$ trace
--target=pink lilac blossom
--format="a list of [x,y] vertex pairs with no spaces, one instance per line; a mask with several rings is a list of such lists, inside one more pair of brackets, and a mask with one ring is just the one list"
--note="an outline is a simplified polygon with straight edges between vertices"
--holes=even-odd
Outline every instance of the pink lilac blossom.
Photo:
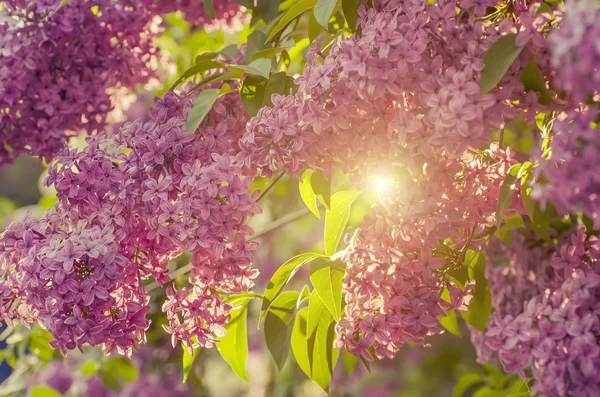
[[[379,168],[391,163],[403,163],[414,156],[423,155],[434,158],[443,150],[449,155],[459,155],[467,148],[477,148],[489,141],[492,131],[502,126],[505,119],[522,116],[532,119],[539,106],[537,92],[526,92],[520,80],[520,71],[538,52],[538,64],[545,77],[550,74],[542,33],[550,18],[545,14],[535,15],[540,3],[517,2],[512,15],[507,14],[501,23],[496,25],[485,19],[478,19],[493,2],[474,3],[444,0],[432,6],[420,1],[374,1],[372,8],[361,7],[359,22],[363,35],[341,38],[325,55],[318,45],[310,50],[303,75],[296,79],[299,89],[296,95],[272,95],[273,108],[265,107],[249,122],[244,140],[248,149],[247,162],[252,164],[265,176],[271,176],[274,168],[293,175],[306,168],[322,170],[329,176],[336,166],[348,173],[358,171],[365,175],[370,168]],[[502,35],[516,32],[524,49],[496,88],[489,93],[480,94],[479,82],[486,50]]]
[[[506,372],[515,372],[525,381],[527,377],[525,370],[529,370],[533,377],[532,392],[551,397],[575,396],[588,397],[597,396],[600,392],[599,370],[600,366],[600,346],[598,342],[600,335],[600,270],[597,265],[600,254],[600,244],[595,236],[587,237],[584,228],[572,234],[570,240],[561,246],[551,255],[538,257],[536,251],[531,259],[526,257],[528,253],[521,248],[522,240],[516,242],[517,247],[508,246],[508,252],[521,252],[518,267],[525,269],[533,265],[528,283],[530,298],[523,301],[521,310],[511,307],[512,314],[505,310],[505,302],[514,300],[508,295],[495,296],[495,312],[488,323],[485,334],[477,336],[477,342],[483,344],[482,350],[486,353],[480,360],[488,361],[497,355]],[[494,291],[502,291],[507,287],[503,284],[514,280],[500,277],[489,279]],[[505,272],[501,267],[497,272]]]
[[566,2],[566,11],[557,28],[549,35],[547,44],[551,55],[551,61],[557,72],[557,84],[571,95],[576,102],[584,102],[591,96],[600,91],[600,46],[597,41],[600,36],[600,6],[593,0],[571,0]]
[[538,173],[542,174],[547,184],[536,184],[533,193],[542,203],[552,203],[561,214],[581,212],[589,217],[593,223],[595,229],[600,228],[600,178],[596,171],[600,165],[600,131],[598,125],[600,118],[600,111],[592,106],[583,106],[578,109],[559,114],[553,125],[552,131],[554,136],[550,144],[551,154],[551,159],[541,159]]
[[0,238],[0,314],[8,323],[17,318],[27,325],[38,320],[54,337],[53,345],[63,352],[76,347],[102,344],[107,352],[115,350],[126,355],[144,341],[147,327],[148,295],[142,282],[152,276],[162,284],[168,281],[167,263],[185,250],[192,252],[192,288],[177,290],[169,286],[164,307],[170,323],[163,328],[172,335],[173,344],[180,340],[190,349],[200,346],[209,347],[223,334],[231,306],[223,302],[219,294],[245,291],[252,287],[257,270],[252,269],[252,251],[257,244],[245,239],[254,232],[245,224],[248,217],[261,211],[255,200],[258,192],[248,192],[252,179],[242,176],[242,165],[236,158],[238,141],[248,118],[236,93],[226,94],[219,99],[202,125],[194,133],[186,130],[186,121],[194,95],[187,97],[169,92],[156,100],[149,121],[126,123],[113,138],[102,134],[86,138],[88,145],[82,150],[63,150],[50,167],[46,183],[56,189],[59,203],[39,220],[28,219],[12,224]]
[[69,137],[85,130],[89,132],[102,127],[113,106],[109,93],[115,87],[133,88],[138,84],[146,82],[155,74],[150,65],[158,50],[151,44],[155,33],[151,27],[152,15],[147,8],[132,0],[99,0],[92,4],[82,0],[72,0],[64,3],[59,0],[29,1],[14,0],[3,3],[0,15],[0,112],[0,166],[11,162],[22,153],[35,154],[50,160],[63,146]]
[[[455,160],[443,157],[435,161],[423,158],[423,171],[401,186],[375,206],[352,236],[347,237],[349,245],[342,258],[347,265],[343,288],[346,302],[344,315],[336,327],[336,348],[344,347],[351,353],[373,361],[368,349],[372,347],[377,358],[393,357],[401,346],[408,340],[425,346],[425,336],[443,332],[436,317],[445,315],[448,310],[466,310],[470,285],[464,290],[443,277],[444,259],[436,255],[435,246],[448,237],[459,252],[478,247],[484,240],[472,237],[495,223],[494,217],[500,186],[510,166],[515,163],[511,149],[501,150],[496,143],[487,150],[479,154]],[[440,296],[446,288],[449,293],[449,303]]]

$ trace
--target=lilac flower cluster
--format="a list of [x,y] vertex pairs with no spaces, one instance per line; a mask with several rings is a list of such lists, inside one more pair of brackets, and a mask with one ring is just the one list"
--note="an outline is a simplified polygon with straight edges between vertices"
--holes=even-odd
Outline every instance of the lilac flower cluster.
[[566,11],[564,17],[558,27],[548,37],[548,48],[551,54],[551,61],[557,72],[557,82],[561,88],[570,93],[573,99],[578,102],[584,102],[591,96],[600,91],[600,47],[597,39],[600,35],[600,6],[593,0],[571,0],[566,3]]
[[158,50],[151,44],[155,34],[151,27],[152,15],[147,8],[137,2],[129,0],[99,0],[92,4],[82,0],[72,0],[64,3],[59,0],[32,1],[14,0],[4,2],[0,11],[0,128],[0,166],[9,163],[23,153],[35,154],[50,159],[62,148],[68,137],[85,130],[89,132],[102,127],[112,107],[109,91],[115,87],[133,88],[137,84],[146,82],[154,73],[149,65]]
[[[534,381],[532,393],[539,393],[544,396],[595,396],[599,394],[600,345],[598,341],[600,334],[600,268],[596,267],[600,255],[600,245],[596,237],[586,238],[585,230],[581,229],[552,256],[545,256],[547,249],[533,250],[529,258],[528,247],[522,248],[523,240],[518,240],[515,247],[509,247],[510,256],[516,259],[491,272],[498,276],[508,272],[508,277],[493,277],[489,279],[494,292],[506,291],[505,283],[517,282],[526,284],[528,292],[523,292],[522,308],[518,309],[510,302],[516,302],[515,297],[507,294],[494,295],[495,312],[488,323],[485,334],[475,338],[484,354],[479,360],[489,361],[494,351],[507,372],[515,372],[523,379],[527,379],[526,368],[530,370]],[[518,272],[528,271],[530,275],[527,280],[517,281]]]
[[[306,168],[322,170],[329,176],[336,165],[346,172],[354,172],[358,166],[363,174],[370,167],[376,168],[423,154],[430,157],[439,156],[440,150],[459,155],[468,147],[479,147],[488,142],[492,131],[503,125],[503,117],[509,119],[521,114],[532,120],[538,107],[538,94],[532,90],[527,94],[520,78],[520,71],[537,53],[544,52],[543,30],[549,19],[546,14],[536,15],[540,3],[500,9],[501,24],[495,24],[485,16],[487,7],[497,6],[495,1],[468,1],[442,0],[430,5],[420,1],[386,1],[373,1],[373,8],[360,7],[359,25],[363,34],[341,39],[331,47],[327,56],[318,46],[311,49],[303,75],[297,78],[299,89],[296,95],[273,96],[273,108],[262,108],[256,117],[250,120],[244,140],[248,145],[248,157],[267,177],[275,167],[293,175]],[[509,33],[518,33],[518,44],[526,46],[497,87],[488,94],[480,94],[479,80],[484,67],[483,54],[500,36]],[[545,75],[549,66],[547,57],[539,57],[538,63]]]
[[233,0],[222,0],[212,1],[215,14],[213,18],[207,14],[203,0],[144,0],[154,6],[159,14],[164,14],[174,12],[180,12],[184,13],[184,19],[197,28],[208,30],[215,30],[226,31],[232,29],[239,29],[246,19],[245,8],[241,6]]
[[168,281],[166,265],[184,250],[192,252],[192,289],[176,291],[170,286],[167,290],[168,299],[163,308],[170,322],[165,328],[173,337],[173,345],[179,339],[189,347],[210,347],[222,333],[231,307],[223,302],[219,294],[244,291],[251,287],[258,271],[252,269],[251,251],[257,244],[245,240],[254,231],[245,225],[247,217],[261,211],[255,201],[257,192],[248,193],[251,179],[242,176],[242,165],[236,158],[238,141],[248,116],[242,109],[239,97],[233,93],[222,96],[196,132],[187,131],[185,122],[194,96],[184,97],[171,92],[155,99],[150,121],[126,123],[113,138],[102,134],[87,138],[88,145],[82,150],[63,150],[50,168],[46,184],[55,186],[59,203],[39,220],[28,219],[12,224],[0,238],[0,314],[7,322],[15,318],[26,324],[38,320],[56,339],[51,343],[63,352],[87,344],[94,345],[103,344],[108,352],[115,350],[127,354],[143,340],[147,326],[148,297],[142,281],[152,276],[161,283]]
[[[423,171],[392,193],[373,209],[351,237],[343,258],[347,265],[343,288],[346,302],[345,314],[336,327],[336,348],[346,347],[351,354],[362,355],[366,360],[373,361],[368,349],[372,347],[377,358],[390,357],[408,340],[425,346],[425,336],[442,332],[437,317],[445,315],[447,310],[466,310],[470,286],[464,290],[441,277],[446,263],[436,252],[435,246],[448,237],[458,252],[464,253],[468,247],[478,247],[484,240],[473,238],[475,234],[481,233],[485,227],[493,225],[500,185],[514,160],[510,149],[502,151],[497,144],[480,155],[460,160],[444,158],[423,164]],[[445,289],[449,292],[449,302],[441,298]]]

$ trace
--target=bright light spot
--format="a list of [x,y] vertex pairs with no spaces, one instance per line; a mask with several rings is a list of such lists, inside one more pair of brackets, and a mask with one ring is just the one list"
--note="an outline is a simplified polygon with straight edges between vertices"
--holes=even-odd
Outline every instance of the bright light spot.
[[389,192],[393,188],[395,181],[393,177],[389,176],[377,176],[372,180],[371,185],[371,189],[378,194],[384,194]]

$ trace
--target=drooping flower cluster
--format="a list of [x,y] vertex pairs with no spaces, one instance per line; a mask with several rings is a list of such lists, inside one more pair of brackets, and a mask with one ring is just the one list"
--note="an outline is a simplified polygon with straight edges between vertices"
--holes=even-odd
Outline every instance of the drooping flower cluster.
[[555,135],[550,143],[551,159],[541,161],[540,171],[548,182],[543,185],[535,185],[534,194],[543,202],[551,202],[562,214],[582,212],[592,220],[595,229],[600,228],[600,178],[596,171],[600,165],[600,125],[600,110],[591,106],[560,114],[554,124],[552,131]]
[[[437,317],[445,315],[447,310],[463,310],[468,300],[469,286],[464,290],[443,278],[445,260],[437,254],[435,247],[446,238],[450,239],[457,252],[463,255],[469,247],[476,247],[483,241],[474,236],[493,224],[500,185],[514,160],[512,150],[500,150],[495,143],[485,154],[460,160],[454,160],[443,157],[436,162],[427,160],[423,166],[423,172],[406,181],[374,208],[351,237],[343,258],[347,265],[343,289],[346,294],[345,314],[336,327],[336,347],[345,347],[353,354],[372,360],[368,349],[372,347],[377,357],[393,357],[406,340],[425,345],[425,336],[442,332]],[[441,298],[444,288],[449,292],[449,302]]]
[[132,88],[137,84],[146,82],[154,74],[150,64],[158,50],[151,44],[156,31],[152,24],[152,14],[140,3],[128,0],[102,0],[91,3],[81,0],[62,2],[58,0],[32,1],[15,0],[3,2],[0,12],[0,121],[0,167],[23,153],[35,154],[50,159],[62,148],[68,137],[84,130],[89,132],[101,128],[113,106],[110,99],[110,91],[116,87]]
[[204,29],[208,31],[217,30],[223,31],[232,30],[240,30],[246,19],[245,8],[241,6],[233,0],[224,0],[210,1],[214,10],[214,18],[207,13],[203,0],[145,0],[156,7],[158,14],[164,14],[174,12],[182,12],[186,21],[198,28]]
[[[447,154],[460,154],[468,147],[480,147],[489,141],[492,131],[503,125],[503,116],[506,120],[522,114],[532,120],[538,106],[538,94],[533,91],[527,93],[520,79],[521,69],[533,59],[535,53],[543,53],[543,30],[549,20],[548,14],[536,14],[540,3],[518,7],[499,7],[494,16],[486,16],[486,8],[496,6],[496,1],[464,2],[445,0],[428,6],[425,2],[399,1],[374,1],[372,8],[361,7],[359,25],[363,34],[339,40],[326,56],[318,45],[310,51],[303,75],[297,78],[299,89],[296,95],[273,96],[273,108],[264,107],[249,123],[244,141],[248,143],[248,161],[256,165],[264,175],[270,175],[273,168],[281,169],[294,176],[303,168],[322,169],[329,176],[336,165],[344,171],[366,174],[370,165],[376,167],[394,162],[403,163],[407,157],[422,154],[435,158],[443,148]],[[480,94],[480,80],[485,52],[501,35],[518,32],[517,40],[524,48],[498,86],[489,93]],[[547,57],[539,57],[537,62],[544,75],[548,74],[549,63]],[[498,26],[491,22],[492,18],[504,19]]]
[[[551,257],[539,257],[540,251],[534,251],[531,258],[515,257],[519,262],[506,264],[492,272],[502,274],[514,267],[529,271],[528,281],[519,281],[527,284],[528,289],[520,310],[513,305],[506,306],[505,302],[513,302],[514,297],[508,295],[494,296],[494,306],[499,310],[490,317],[484,337],[479,336],[477,342],[485,344],[479,348],[486,353],[482,360],[490,360],[489,351],[495,352],[506,372],[516,372],[524,381],[527,377],[524,369],[529,368],[534,380],[532,393],[540,392],[544,396],[595,396],[599,394],[600,345],[598,341],[600,334],[600,273],[597,262],[600,257],[600,245],[596,237],[586,238],[585,230],[581,229]],[[512,276],[491,278],[492,289],[496,292],[506,290],[504,283],[518,282]],[[517,242],[517,248],[508,247],[510,252],[521,252],[520,256],[527,256],[528,252],[519,247],[523,240]],[[547,266],[549,258],[551,267]],[[499,286],[492,285],[499,282]]]
[[6,321],[17,318],[26,323],[38,321],[56,338],[52,343],[64,352],[87,343],[91,345],[103,344],[107,350],[128,353],[144,338],[148,297],[142,281],[152,276],[161,283],[168,281],[166,265],[184,250],[192,252],[192,290],[167,290],[168,299],[163,308],[170,320],[166,330],[189,347],[209,347],[222,332],[231,307],[223,302],[219,294],[244,291],[251,287],[257,271],[251,269],[252,259],[250,252],[256,244],[245,239],[253,230],[245,226],[246,218],[261,211],[255,202],[256,192],[248,193],[251,180],[242,176],[242,164],[236,160],[237,142],[248,117],[241,107],[240,98],[233,93],[221,97],[196,132],[186,131],[186,119],[191,107],[193,96],[186,98],[170,92],[155,100],[151,121],[127,123],[114,137],[108,138],[103,134],[87,138],[88,145],[82,150],[65,150],[57,156],[57,163],[51,166],[46,183],[55,187],[59,203],[40,220],[27,220],[12,224],[0,239],[0,313]]
[[557,72],[557,82],[562,89],[568,92],[576,102],[585,102],[592,94],[600,92],[600,47],[597,42],[600,35],[600,6],[593,0],[571,0],[566,3],[566,11],[564,17],[559,25],[548,38],[548,49],[551,54],[551,61]]

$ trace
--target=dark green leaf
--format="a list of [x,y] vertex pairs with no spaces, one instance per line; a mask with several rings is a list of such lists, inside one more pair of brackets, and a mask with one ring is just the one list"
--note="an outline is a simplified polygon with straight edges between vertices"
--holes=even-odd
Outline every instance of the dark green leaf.
[[515,182],[516,184],[518,172],[522,165],[517,163],[516,165],[512,166],[505,178],[500,188],[496,212],[496,221],[498,226],[502,222],[504,213],[508,208],[514,196]]
[[329,210],[331,205],[331,181],[325,178],[325,176],[320,172],[313,172],[311,179],[311,183],[312,189],[316,196],[323,205]]
[[316,38],[323,30],[322,26],[319,23],[316,19],[314,15],[315,14],[311,14],[308,23],[308,33],[309,43],[313,43]]
[[350,216],[352,203],[362,193],[356,190],[348,190],[336,193],[331,198],[331,210],[326,210],[324,237],[325,253],[330,256],[334,254],[336,251]]
[[270,77],[265,90],[264,104],[267,106],[274,106],[271,100],[272,94],[289,95],[293,92],[295,86],[294,84],[294,80],[291,76],[287,76],[284,72],[279,72],[271,75]]
[[260,76],[250,75],[245,77],[242,85],[241,92],[240,92],[242,104],[244,108],[250,116],[256,116],[258,110],[264,106],[264,102],[265,92],[268,80]]
[[552,99],[550,94],[546,86],[546,83],[538,66],[534,57],[523,69],[520,76],[520,81],[524,84],[526,92],[534,91],[540,94],[539,99],[539,103],[543,105],[549,105]]
[[329,21],[333,13],[336,6],[337,0],[318,0],[314,7],[313,14],[318,23],[324,28],[328,29],[329,25]]
[[473,299],[466,313],[461,313],[462,317],[472,326],[482,332],[484,332],[490,315],[492,310],[492,302],[490,289],[485,277],[485,267],[486,263],[484,255],[480,252],[470,250],[466,252],[464,266],[468,267],[470,280],[475,280],[475,286],[472,293]]
[[312,253],[304,254],[292,258],[285,263],[274,273],[265,290],[259,320],[259,326],[266,312],[280,292],[283,288],[301,267],[307,263],[323,255]]
[[201,123],[210,111],[212,107],[219,95],[220,89],[208,89],[199,93],[197,97],[193,100],[191,109],[186,122],[186,126],[188,131],[193,133],[197,130]]
[[[343,262],[339,261],[332,261],[327,258],[316,258],[310,265],[310,279],[316,292],[336,322],[341,317],[342,294],[342,285],[345,269]],[[309,333],[310,331],[310,310],[309,312]]]
[[236,45],[234,44],[232,44],[227,46],[220,51],[220,53],[228,57],[229,58],[234,59],[238,49]]
[[280,0],[257,0],[256,6],[254,10],[259,18],[263,20],[267,24],[277,17],[278,13]]
[[264,32],[260,30],[256,30],[248,36],[246,47],[246,51],[245,56],[244,63],[249,64],[252,60],[252,56],[257,52],[262,50],[266,48],[265,44],[266,36]]
[[195,59],[195,63],[197,64],[202,61],[213,60],[219,53],[211,51],[210,52],[206,52],[196,56]]
[[199,82],[193,87],[189,90],[188,95],[195,91],[207,85],[222,81],[231,80],[239,80],[240,78],[238,73],[229,72],[227,73],[218,73],[207,77]]
[[463,397],[467,391],[477,384],[483,384],[484,380],[482,375],[478,373],[469,373],[462,376],[458,381],[453,390],[452,397]]
[[100,374],[100,378],[102,383],[105,388],[111,390],[116,391],[120,391],[122,390],[122,386],[120,382],[119,378],[116,373],[108,371],[101,371]]
[[499,82],[523,49],[523,46],[520,47],[515,45],[516,34],[511,34],[500,37],[493,43],[484,56],[484,62],[485,66],[481,73],[480,84],[480,93],[484,94],[492,90]]
[[212,19],[216,18],[215,17],[215,13],[214,0],[204,0],[203,2],[204,10],[208,16]]
[[313,170],[308,169],[303,172],[302,176],[302,180],[299,184],[299,189],[301,197],[303,201],[310,210],[316,217],[320,219],[320,214],[317,205],[316,200],[316,196],[312,189],[311,181],[311,177],[313,173]]
[[272,39],[278,33],[283,29],[292,21],[302,13],[311,9],[315,6],[317,0],[300,0],[288,9],[284,15],[277,21],[269,31],[267,37],[267,41]]
[[356,22],[358,18],[358,9],[362,3],[361,0],[342,0],[342,9],[346,20],[350,29],[355,33],[356,27]]
[[247,310],[250,300],[244,300],[240,307],[231,311],[231,320],[224,326],[227,332],[225,336],[220,339],[216,346],[223,359],[227,362],[235,373],[244,381],[248,381],[246,370],[246,364],[248,353],[247,326]]
[[186,346],[182,346],[183,348],[183,383],[185,383],[189,377],[189,373],[195,360],[198,355],[199,348],[197,348],[193,349],[193,355],[190,354]]
[[281,371],[287,359],[291,344],[291,335],[293,327],[293,321],[296,310],[296,305],[299,295],[298,291],[289,291],[281,294],[275,299],[267,312],[265,317],[264,332],[267,347],[272,355],[279,370]]
[[220,62],[209,59],[207,60],[199,60],[201,61],[196,60],[196,64],[188,69],[173,83],[169,89],[171,91],[175,89],[178,85],[186,79],[200,73],[213,69],[223,68],[223,66]]

